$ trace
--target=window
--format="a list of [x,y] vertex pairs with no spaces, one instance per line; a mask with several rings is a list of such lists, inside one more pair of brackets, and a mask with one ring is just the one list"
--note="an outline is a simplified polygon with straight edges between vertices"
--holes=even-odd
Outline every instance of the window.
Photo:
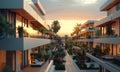
[[116,6],[116,9],[117,11],[120,10],[120,4],[119,2]]

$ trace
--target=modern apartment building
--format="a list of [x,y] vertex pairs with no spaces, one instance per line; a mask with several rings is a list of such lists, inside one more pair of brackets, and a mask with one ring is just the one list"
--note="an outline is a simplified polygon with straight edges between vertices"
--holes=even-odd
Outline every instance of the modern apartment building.
[[94,39],[93,42],[94,42],[93,44],[93,48],[95,48],[97,44],[99,46],[102,51],[102,52],[106,52],[104,51],[107,50],[107,52],[104,56],[100,57],[97,57],[91,54],[92,53],[87,53],[87,55],[90,59],[94,61],[100,65],[100,72],[120,72],[120,55],[119,57],[120,51],[120,37],[119,39],[120,35],[120,0],[108,0],[101,8],[100,7],[101,11],[106,11],[107,13],[107,17],[104,18],[94,24],[94,28],[96,29],[96,34],[97,34]]
[[74,41],[77,42],[78,45],[85,44],[87,44],[89,48],[90,51],[93,47],[93,43],[94,31],[94,23],[97,21],[93,20],[88,20],[88,21],[84,23],[84,24],[80,26],[80,30],[79,39]]
[[[44,19],[45,12],[40,3],[40,0],[10,0],[12,1],[5,0],[1,0],[0,3],[0,15],[2,15],[4,19],[5,25],[6,23],[6,22],[10,24],[10,28],[11,28],[9,32],[10,32],[10,34],[6,33],[5,30],[7,28],[3,28],[6,26],[0,24],[2,26],[0,26],[3,30],[3,34],[1,34],[0,39],[0,72],[1,72],[4,66],[7,65],[11,67],[12,69],[13,70],[17,72],[21,71],[21,70],[30,64],[31,64],[31,53],[32,49],[37,48],[39,48],[43,46],[44,45],[51,43],[51,40],[49,39],[43,39],[39,38],[40,34],[38,33],[38,29],[43,28],[47,30],[47,26]],[[22,32],[22,36],[21,34]]]

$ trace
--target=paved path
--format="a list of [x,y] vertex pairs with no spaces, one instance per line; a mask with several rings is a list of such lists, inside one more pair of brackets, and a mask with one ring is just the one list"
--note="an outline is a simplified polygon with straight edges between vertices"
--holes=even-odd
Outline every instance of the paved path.
[[77,65],[73,62],[73,59],[69,56],[68,52],[66,56],[66,61],[65,65],[66,69],[66,72],[81,72]]

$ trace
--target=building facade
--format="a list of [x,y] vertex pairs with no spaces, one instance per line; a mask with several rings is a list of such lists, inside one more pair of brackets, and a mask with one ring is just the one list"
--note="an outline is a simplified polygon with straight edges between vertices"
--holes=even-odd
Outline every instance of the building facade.
[[90,59],[94,61],[100,65],[100,70],[98,71],[103,72],[120,72],[120,55],[119,57],[120,51],[120,39],[119,41],[120,37],[119,39],[120,35],[120,1],[118,0],[108,0],[101,8],[100,7],[101,11],[106,11],[107,13],[107,17],[104,18],[94,24],[94,28],[96,29],[94,38],[93,43],[94,41],[93,46],[93,48],[96,48],[96,46],[100,48],[102,52],[101,51],[101,56],[97,57],[91,53],[87,53],[87,55]]
[[[45,12],[41,5],[39,0],[14,0],[7,2],[7,0],[1,0],[0,3],[0,10],[1,20],[0,24],[2,29],[0,35],[0,71],[7,65],[13,70],[17,72],[21,71],[22,69],[31,64],[31,55],[32,49],[37,48],[35,47],[40,48],[45,45],[51,43],[51,40],[46,38],[42,39],[39,36],[42,34],[38,33],[38,29],[43,28],[46,30],[47,30],[47,25],[45,23],[44,17],[46,13]],[[5,26],[8,25],[9,27]],[[7,30],[9,31],[6,31]]]
[[[92,26],[94,31],[87,32],[89,31],[86,29],[91,27],[87,25],[89,24],[86,24],[86,23],[82,26],[81,27],[80,38],[78,40],[74,40],[77,44],[78,45],[82,44],[80,43],[87,44],[89,49],[92,50],[87,53],[86,52],[86,56],[90,58],[92,62],[93,61],[96,62],[99,66],[99,72],[120,72],[120,0],[108,0],[105,4],[101,6],[100,10],[102,11],[106,11],[107,13],[107,17],[104,18],[98,21],[93,23]],[[99,50],[99,54],[98,52]],[[93,33],[90,33],[91,32]]]
[[86,44],[89,48],[89,50],[92,50],[93,46],[94,30],[95,32],[94,27],[94,23],[97,21],[93,20],[88,20],[88,21],[84,23],[84,24],[80,26],[80,30],[79,39],[73,41],[76,42],[77,46],[78,45]]

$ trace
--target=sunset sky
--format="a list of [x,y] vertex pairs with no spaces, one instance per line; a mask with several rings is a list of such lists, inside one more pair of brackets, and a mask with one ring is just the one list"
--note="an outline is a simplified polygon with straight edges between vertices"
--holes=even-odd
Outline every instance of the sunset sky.
[[45,15],[46,23],[50,25],[51,23],[52,25],[53,20],[59,20],[61,27],[61,28],[58,34],[62,36],[64,36],[66,34],[70,34],[77,23],[83,23],[88,20],[98,20],[105,17],[106,15],[106,13],[105,12],[101,12],[100,10],[100,6],[104,4],[107,0],[41,0],[41,3],[46,12],[46,17]]

